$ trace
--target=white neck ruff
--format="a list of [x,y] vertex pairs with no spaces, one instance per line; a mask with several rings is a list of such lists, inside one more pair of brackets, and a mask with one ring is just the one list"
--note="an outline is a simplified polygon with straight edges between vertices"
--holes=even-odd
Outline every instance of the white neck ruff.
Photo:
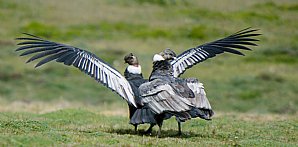
[[128,65],[127,70],[129,73],[136,74],[141,74],[141,67],[139,64],[137,67],[132,65]]
[[153,58],[153,62],[165,60],[161,55],[157,54],[155,54]]

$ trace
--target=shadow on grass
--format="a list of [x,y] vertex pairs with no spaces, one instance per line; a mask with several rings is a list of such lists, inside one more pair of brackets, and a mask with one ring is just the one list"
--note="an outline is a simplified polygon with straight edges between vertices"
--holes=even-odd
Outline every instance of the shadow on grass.
[[[190,138],[194,137],[209,138],[210,136],[211,135],[205,134],[196,133],[187,131],[182,131],[182,134],[180,135],[178,134],[178,130],[162,130],[161,132],[161,136],[158,138],[165,138],[169,137],[176,138]],[[127,134],[132,135],[144,136],[157,137],[158,131],[153,130],[151,134],[147,134],[146,131],[147,130],[139,130],[136,132],[132,129],[111,129],[104,132],[111,133],[115,133],[123,135]]]

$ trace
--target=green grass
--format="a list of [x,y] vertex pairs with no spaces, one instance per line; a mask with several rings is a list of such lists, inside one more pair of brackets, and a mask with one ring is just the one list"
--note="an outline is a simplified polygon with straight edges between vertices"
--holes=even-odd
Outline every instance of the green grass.
[[199,146],[289,146],[297,146],[298,133],[297,118],[287,116],[269,115],[230,114],[220,115],[211,121],[206,121],[195,119],[182,124],[183,136],[177,136],[177,125],[174,119],[169,120],[164,123],[161,139],[156,137],[157,132],[157,128],[154,129],[152,136],[145,136],[141,133],[149,126],[141,126],[139,132],[133,132],[133,126],[127,124],[128,120],[127,117],[119,116],[108,116],[97,114],[93,112],[82,109],[66,109],[44,114],[20,113],[1,113],[0,118],[0,127],[1,133],[0,138],[2,146],[58,146],[62,145],[81,146],[105,145],[122,146]]
[[[180,144],[194,146],[198,144],[213,146],[230,146],[234,145],[253,146],[275,146],[294,145],[297,138],[298,91],[298,41],[298,15],[298,4],[295,0],[252,1],[224,0],[220,2],[196,0],[181,1],[175,0],[139,0],[123,1],[113,0],[65,1],[53,0],[49,1],[29,0],[0,0],[0,101],[1,129],[5,132],[0,139],[1,145],[30,146],[63,145],[83,145],[87,146],[99,144],[122,146],[136,145],[155,146],[159,141],[161,146]],[[176,124],[174,120],[167,121],[164,127],[164,134],[161,139],[145,136],[135,135],[132,127],[128,124],[126,103],[117,95],[96,82],[76,69],[55,63],[51,63],[35,70],[33,64],[24,64],[28,57],[19,57],[14,51],[17,47],[14,38],[22,36],[22,32],[34,34],[48,39],[82,48],[91,51],[112,65],[122,73],[125,68],[123,57],[128,53],[133,52],[138,56],[142,65],[143,75],[149,77],[152,67],[152,56],[164,49],[170,47],[178,54],[189,48],[229,35],[247,27],[258,28],[263,35],[259,37],[258,47],[253,47],[253,51],[244,51],[245,57],[226,54],[205,61],[186,71],[183,77],[196,77],[204,84],[207,95],[215,112],[221,115],[214,118],[212,122],[193,120],[186,123],[183,128],[187,134],[180,137],[174,136],[176,132]],[[261,119],[262,116],[269,117],[274,116],[273,119]],[[248,121],[244,117],[254,116]],[[77,110],[82,107],[88,110]]]

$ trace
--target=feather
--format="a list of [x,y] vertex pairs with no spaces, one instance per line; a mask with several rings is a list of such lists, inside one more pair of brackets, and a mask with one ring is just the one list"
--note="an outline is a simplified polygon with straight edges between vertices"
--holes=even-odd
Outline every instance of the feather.
[[56,50],[51,50],[47,51],[37,54],[29,59],[26,63],[28,63],[35,60],[46,56],[49,55],[56,53],[58,53],[58,52],[63,50],[61,49],[54,49]]
[[56,59],[60,56],[66,52],[67,51],[63,51],[61,52],[56,54],[48,57],[40,61],[35,67],[36,68],[44,64]]

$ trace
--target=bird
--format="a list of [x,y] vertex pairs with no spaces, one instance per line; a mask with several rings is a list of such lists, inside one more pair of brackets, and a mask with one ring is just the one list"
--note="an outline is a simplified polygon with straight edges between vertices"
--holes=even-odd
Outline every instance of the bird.
[[258,46],[253,42],[260,41],[252,37],[262,35],[258,33],[254,33],[259,30],[257,29],[246,28],[224,38],[188,49],[177,56],[175,52],[168,48],[161,52],[153,56],[153,69],[149,78],[149,82],[142,83],[139,88],[140,94],[142,98],[141,103],[145,106],[149,107],[157,117],[156,118],[156,122],[159,127],[158,136],[160,136],[163,122],[168,117],[164,114],[171,114],[176,117],[178,124],[178,134],[181,134],[181,122],[198,117],[206,120],[210,120],[214,113],[208,100],[202,84],[195,78],[188,78],[184,79],[178,77],[188,69],[197,64],[215,56],[226,52],[244,56],[244,54],[238,50],[252,50],[246,46]]
[[[147,107],[143,107],[143,105],[141,105],[141,97],[138,90],[139,86],[144,83],[149,81],[146,79],[144,79],[141,71],[141,67],[139,64],[138,58],[131,53],[127,54],[124,58],[125,63],[128,63],[128,67],[126,69],[124,73],[124,76],[130,84],[134,93],[135,99],[137,106],[137,107],[134,106],[130,104],[128,104],[129,109],[129,113],[130,123],[131,124],[136,127],[135,128],[135,132],[137,132],[137,126],[141,124],[149,123],[152,124],[156,124],[155,120],[154,115],[151,110]],[[145,131],[150,134],[150,128],[149,131]]]
[[117,70],[110,65],[102,59],[98,57],[94,54],[86,50],[71,46],[46,40],[32,34],[24,33],[25,37],[15,38],[20,41],[17,45],[21,46],[15,50],[18,52],[23,51],[19,56],[25,56],[35,54],[26,62],[28,63],[39,59],[44,58],[36,64],[35,69],[51,61],[55,61],[59,63],[62,63],[68,66],[72,66],[77,68],[97,81],[106,87],[110,89],[116,93],[125,100],[126,100],[129,108],[129,113],[130,123],[135,127],[135,131],[137,131],[137,126],[141,124],[148,123],[155,123],[154,119],[153,114],[149,108],[140,105],[140,98],[138,88],[140,85],[148,80],[144,79],[142,75],[141,66],[139,63],[138,59],[134,54],[130,53],[124,57],[124,61],[128,64],[127,68],[125,69],[124,76]]

